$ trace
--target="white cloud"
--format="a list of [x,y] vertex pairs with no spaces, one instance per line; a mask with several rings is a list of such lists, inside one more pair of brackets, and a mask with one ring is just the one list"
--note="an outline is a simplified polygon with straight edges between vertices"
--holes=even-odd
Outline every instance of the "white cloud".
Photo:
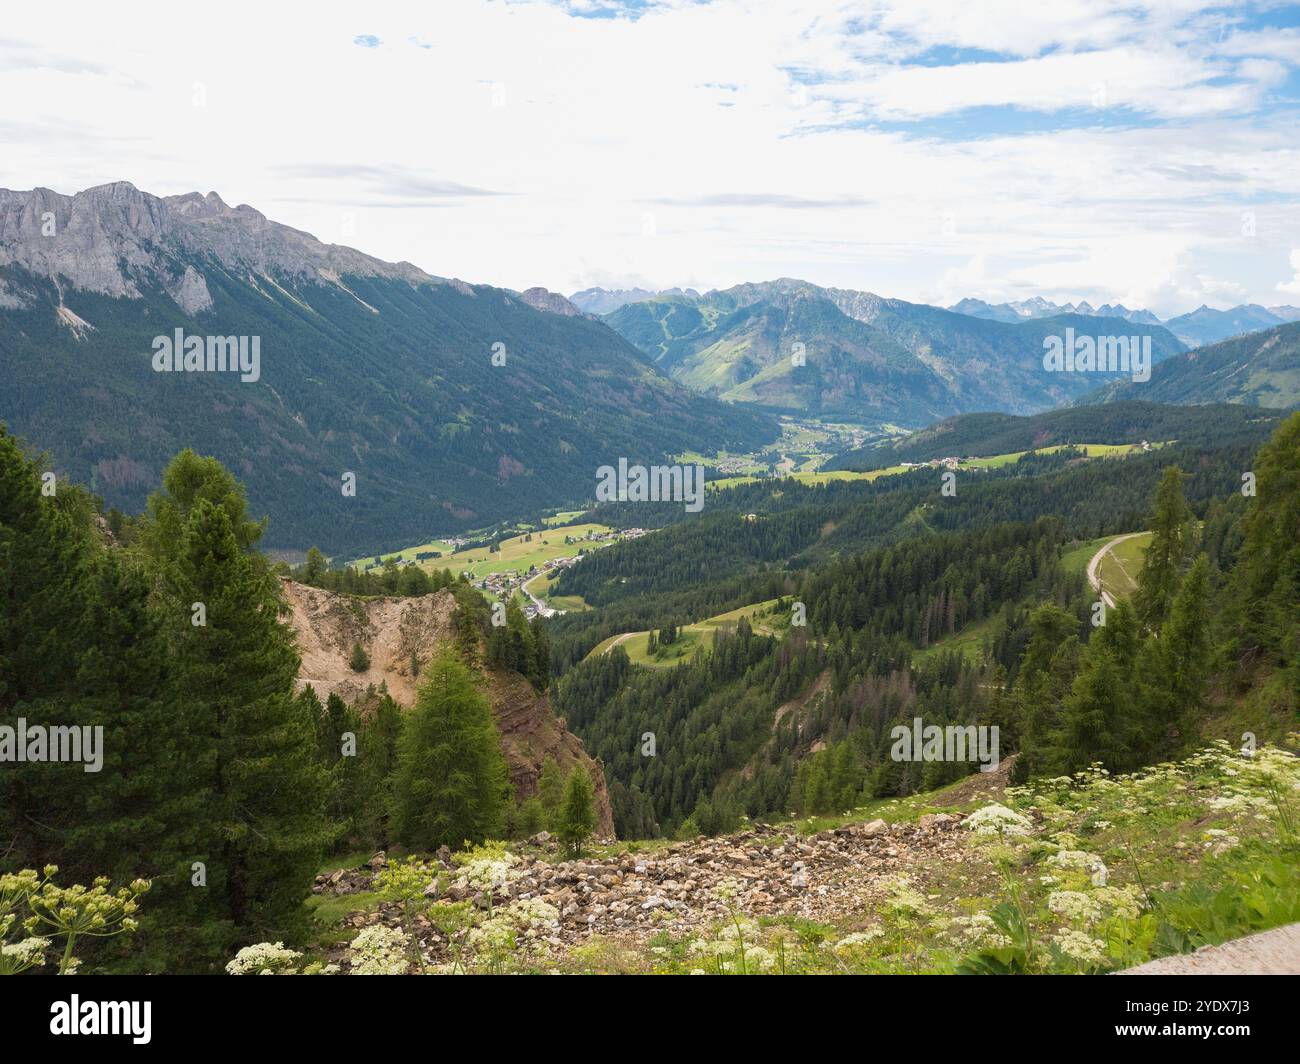
[[[1296,57],[1275,38],[1218,25],[1206,4],[1057,3],[1053,5],[744,0],[655,4],[634,19],[576,18],[577,5],[483,0],[316,6],[308,19],[286,6],[232,0],[215,19],[154,1],[128,21],[103,4],[72,3],[57,27],[30,5],[7,10],[0,77],[0,186],[74,189],[121,178],[158,193],[216,189],[229,203],[249,202],[277,220],[434,273],[523,288],[539,283],[565,292],[610,278],[634,278],[644,287],[717,286],[787,274],[914,299],[960,298],[963,282],[1018,296],[1169,301],[1168,313],[1214,286],[1197,278],[1242,277],[1252,299],[1274,290],[1278,256],[1300,245],[1300,155],[1289,114],[1261,108]],[[1093,106],[1096,84],[1106,86],[1096,124],[1020,134],[971,124],[972,139],[953,140],[871,122],[924,116],[957,128],[974,103],[1052,116],[1056,110]],[[947,47],[996,53],[999,61],[920,67],[906,61]],[[1258,235],[1245,241],[1239,220],[1244,209],[1259,211]],[[1144,115],[1143,128],[1106,127],[1103,117]]]
[[1300,295],[1300,249],[1292,249],[1289,256],[1289,263],[1294,275],[1291,280],[1278,283],[1277,290],[1292,295]]

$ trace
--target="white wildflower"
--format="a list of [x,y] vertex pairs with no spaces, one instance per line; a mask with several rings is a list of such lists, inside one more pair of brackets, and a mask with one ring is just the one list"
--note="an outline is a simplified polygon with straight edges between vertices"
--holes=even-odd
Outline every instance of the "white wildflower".
[[963,826],[974,832],[977,837],[985,838],[996,837],[1026,837],[1032,835],[1032,823],[1027,818],[1000,804],[993,803],[976,811],[962,821]]
[[349,961],[354,975],[384,975],[405,973],[408,966],[410,942],[407,935],[403,931],[380,924],[376,924],[362,929],[353,940],[349,947]]
[[226,965],[226,971],[233,975],[262,974],[295,974],[297,970],[297,963],[302,957],[301,953],[284,947],[283,941],[274,943],[263,942],[245,947],[238,951],[237,956]]

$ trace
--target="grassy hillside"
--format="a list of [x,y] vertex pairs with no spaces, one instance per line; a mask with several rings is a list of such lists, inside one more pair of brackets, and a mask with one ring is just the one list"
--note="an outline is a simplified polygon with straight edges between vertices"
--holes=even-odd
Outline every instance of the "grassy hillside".
[[700,650],[709,651],[718,631],[734,628],[741,618],[747,619],[755,633],[762,635],[775,635],[786,627],[784,615],[777,617],[773,611],[778,600],[772,599],[724,612],[698,622],[680,626],[676,640],[668,646],[660,645],[652,655],[648,648],[649,631],[616,634],[600,642],[589,654],[588,659],[607,653],[616,646],[621,646],[632,663],[649,667],[669,667],[687,662]]

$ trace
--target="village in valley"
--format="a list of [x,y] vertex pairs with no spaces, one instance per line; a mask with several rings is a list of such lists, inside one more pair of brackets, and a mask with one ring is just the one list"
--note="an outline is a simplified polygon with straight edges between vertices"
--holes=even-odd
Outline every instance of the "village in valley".
[[490,597],[506,602],[517,592],[526,599],[521,609],[528,620],[538,616],[548,618],[567,611],[550,605],[534,591],[531,585],[541,577],[548,586],[559,577],[562,571],[579,563],[591,550],[622,540],[635,539],[646,534],[646,529],[634,527],[620,530],[589,531],[581,538],[570,535],[564,536],[564,545],[569,546],[580,545],[578,553],[548,558],[530,563],[527,567],[495,570],[477,579],[472,571],[466,571],[477,587]]
[[619,541],[641,538],[648,530],[638,527],[616,529],[595,522],[566,524],[581,517],[582,511],[570,511],[545,519],[540,526],[524,525],[469,537],[448,537],[385,555],[377,555],[358,563],[363,571],[391,564],[437,570],[447,569],[457,576],[463,575],[491,601],[507,601],[517,596],[525,616],[549,618],[573,608],[584,609],[584,603],[575,599],[549,601],[548,591],[564,570],[579,563],[588,553]]

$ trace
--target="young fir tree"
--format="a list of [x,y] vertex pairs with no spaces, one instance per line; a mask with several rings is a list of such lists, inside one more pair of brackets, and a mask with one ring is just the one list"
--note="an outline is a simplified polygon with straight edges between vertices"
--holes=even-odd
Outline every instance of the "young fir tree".
[[370,668],[370,659],[365,650],[359,642],[354,642],[349,659],[349,666],[355,672],[364,672]]
[[323,579],[328,568],[327,562],[324,555],[315,545],[309,549],[301,574],[302,582],[315,585]]
[[464,841],[478,842],[501,834],[508,797],[507,771],[490,705],[475,685],[470,669],[452,653],[445,653],[428,666],[415,706],[407,713],[397,745],[397,763],[393,780],[390,824],[394,838],[409,848],[431,850],[441,845],[460,846]]
[[391,783],[397,760],[397,741],[402,725],[402,710],[390,696],[384,693],[379,699],[373,710],[362,720],[358,752],[358,777],[353,821],[359,843],[373,849],[386,848],[391,842],[388,820],[388,813],[391,802]]
[[566,778],[553,757],[548,755],[544,758],[539,779],[539,796],[543,809],[545,826],[552,831],[557,830],[560,812],[564,796]]
[[551,651],[550,640],[544,620],[539,616],[534,619],[530,626],[531,646],[527,676],[538,692],[546,690],[550,682],[551,660]]
[[1134,604],[1140,621],[1150,630],[1159,631],[1165,620],[1182,578],[1186,564],[1193,551],[1196,527],[1193,516],[1184,499],[1181,472],[1176,465],[1165,470],[1157,490],[1154,515],[1151,526],[1152,537],[1146,553],[1134,598]]
[[594,790],[590,777],[585,767],[580,762],[575,764],[568,778],[560,811],[557,834],[561,842],[575,858],[581,857],[584,844],[594,832],[596,824]]

